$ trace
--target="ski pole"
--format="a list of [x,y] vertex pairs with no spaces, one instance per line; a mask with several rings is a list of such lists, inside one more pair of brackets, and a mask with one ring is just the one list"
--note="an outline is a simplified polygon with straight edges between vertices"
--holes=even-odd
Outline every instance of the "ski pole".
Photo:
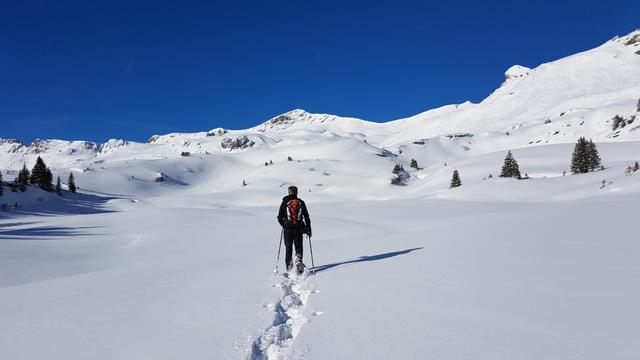
[[312,262],[312,267],[314,275],[315,273],[315,267],[313,253],[311,240],[311,236],[309,235],[308,234],[309,245],[311,258]]
[[282,228],[280,240],[278,250],[276,265],[274,271],[275,274],[279,273],[278,272],[279,259],[281,250],[282,240],[283,240],[284,228]]

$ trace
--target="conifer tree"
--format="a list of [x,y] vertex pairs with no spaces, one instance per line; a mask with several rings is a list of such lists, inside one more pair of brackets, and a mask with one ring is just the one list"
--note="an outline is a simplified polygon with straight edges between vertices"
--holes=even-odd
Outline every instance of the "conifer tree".
[[30,173],[26,166],[26,163],[24,163],[22,168],[19,172],[17,177],[15,181],[16,185],[20,190],[21,191],[26,191],[29,181],[30,177]]
[[42,188],[45,181],[46,171],[47,167],[42,158],[39,155],[33,168],[31,172],[30,180],[30,184],[39,186]]
[[574,149],[571,162],[571,172],[575,174],[584,173],[595,170],[601,167],[601,160],[595,143],[591,140],[587,141],[584,137],[578,139]]
[[41,188],[46,191],[53,191],[53,183],[52,185],[53,180],[53,176],[51,170],[47,167],[44,174],[42,181],[40,185]]
[[461,179],[460,179],[458,170],[454,170],[451,181],[450,185],[450,189],[458,187],[462,185]]
[[513,177],[518,179],[522,178],[519,170],[519,166],[510,150],[505,158],[500,177]]
[[410,167],[415,168],[417,171],[418,169],[418,167],[417,160],[413,159],[411,159]]
[[600,157],[596,146],[591,139],[590,139],[586,146],[587,152],[586,150],[587,156],[587,162],[589,165],[589,170],[591,171],[595,170],[601,166],[601,159]]
[[56,183],[55,190],[58,195],[62,195],[61,179],[58,175]]
[[611,120],[612,120],[612,131],[614,131],[618,129],[620,127],[624,128],[626,126],[626,122],[624,118],[623,117],[619,115],[615,115]]
[[398,164],[396,164],[393,169],[392,172],[396,174],[404,172],[404,169],[402,165]]
[[571,171],[573,174],[586,173],[590,170],[589,162],[588,147],[589,147],[588,143],[584,137],[580,137],[575,145],[574,150],[572,155],[571,166]]
[[0,196],[4,195],[3,194],[3,182],[2,173],[0,170]]
[[77,187],[76,189],[75,179],[72,172],[70,172],[68,179],[68,190],[73,193],[76,193]]

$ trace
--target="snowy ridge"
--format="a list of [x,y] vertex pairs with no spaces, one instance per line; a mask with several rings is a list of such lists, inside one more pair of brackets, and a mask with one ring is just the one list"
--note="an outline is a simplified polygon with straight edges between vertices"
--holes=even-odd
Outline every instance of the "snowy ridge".
[[312,114],[300,109],[296,109],[272,118],[254,128],[248,129],[260,132],[274,132],[292,129],[300,129],[320,127],[337,131],[342,131],[346,132],[362,130],[370,127],[374,127],[379,124],[366,121],[359,119],[326,114]]
[[[297,109],[276,116],[253,128],[233,131],[217,128],[207,132],[154,135],[149,139],[148,148],[156,152],[168,152],[179,154],[183,151],[216,153],[224,150],[219,144],[225,136],[248,136],[252,142],[258,137],[266,143],[275,143],[307,131],[368,140],[382,147],[394,147],[420,139],[433,138],[451,133],[493,134],[496,138],[510,130],[511,138],[499,140],[505,144],[493,151],[539,144],[536,140],[549,130],[541,123],[546,120],[561,121],[575,127],[565,135],[545,137],[543,143],[570,143],[580,136],[586,136],[598,141],[612,141],[609,121],[614,115],[633,116],[640,93],[640,31],[636,30],[628,35],[614,39],[596,48],[530,69],[520,65],[514,65],[506,71],[504,83],[479,104],[466,103],[440,107],[408,118],[382,123],[374,123],[354,118],[325,114],[313,114]],[[113,140],[101,145],[90,142],[66,142],[54,140],[39,140],[28,146],[2,140],[0,144],[0,168],[16,169],[22,157],[37,154],[53,157],[67,155],[83,159],[100,156],[102,152],[128,147],[129,143],[123,140]],[[617,135],[616,140],[639,140],[640,132],[624,131]],[[7,154],[13,154],[12,159],[7,159]],[[163,145],[164,149],[160,151],[157,145]]]
[[[156,196],[175,191],[185,191],[194,194],[218,194],[238,191],[238,184],[247,183],[246,199],[235,199],[246,204],[267,204],[279,197],[273,190],[294,182],[307,189],[324,201],[343,199],[346,194],[355,199],[379,199],[430,196],[434,188],[450,175],[446,165],[454,166],[481,161],[477,159],[512,150],[553,145],[573,144],[582,135],[597,142],[636,142],[640,140],[640,117],[638,111],[640,96],[640,57],[637,53],[639,31],[612,40],[596,48],[530,69],[518,64],[506,70],[504,83],[479,104],[469,102],[432,109],[414,116],[385,123],[375,123],[353,118],[324,114],[314,114],[298,109],[276,116],[253,128],[241,130],[212,129],[206,132],[153,135],[146,144],[123,140],[110,140],[103,144],[84,141],[39,140],[28,146],[16,140],[0,140],[0,169],[5,171],[5,180],[10,181],[25,162],[29,168],[40,155],[56,175],[64,179],[74,171],[81,186],[88,190],[138,197]],[[392,175],[389,169],[398,163],[408,169],[412,159],[416,159],[421,170],[409,170],[411,188],[388,195],[388,188]],[[614,129],[612,118],[620,114],[625,120],[623,126]],[[496,171],[487,167],[480,178]],[[568,169],[564,159],[564,168],[558,168],[557,174]],[[173,181],[156,182],[159,176]],[[570,150],[559,156],[566,159]]]

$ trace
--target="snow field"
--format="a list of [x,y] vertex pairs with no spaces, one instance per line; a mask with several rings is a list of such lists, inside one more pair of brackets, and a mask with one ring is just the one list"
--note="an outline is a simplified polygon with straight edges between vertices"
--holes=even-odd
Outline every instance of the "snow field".
[[[251,129],[190,134],[178,133],[155,137],[147,144],[113,140],[101,145],[82,141],[39,141],[30,146],[0,139],[0,169],[8,182],[25,161],[30,167],[40,155],[62,180],[73,170],[81,193],[60,197],[31,187],[26,193],[4,192],[0,204],[21,204],[0,215],[0,359],[298,359],[632,359],[639,358],[640,245],[636,240],[640,174],[625,175],[625,168],[640,160],[640,75],[640,56],[635,54],[638,44],[627,44],[638,31],[594,49],[533,68],[512,67],[504,84],[479,104],[449,105],[404,119],[378,124],[356,119],[292,110]],[[272,279],[280,229],[274,218],[281,198],[290,184],[298,185],[311,213],[316,274],[303,279]],[[579,135],[595,140],[606,169],[582,175],[569,175],[570,154]],[[511,149],[526,180],[497,178],[507,151]],[[221,148],[225,137],[245,136],[256,144],[248,149]],[[390,186],[393,165],[402,164],[409,175],[406,186]],[[625,128],[613,130],[609,118],[618,113],[628,119]],[[463,186],[452,190],[448,189],[453,169],[459,170]],[[419,170],[409,168],[411,158],[418,160]],[[305,242],[305,263],[311,263]]]

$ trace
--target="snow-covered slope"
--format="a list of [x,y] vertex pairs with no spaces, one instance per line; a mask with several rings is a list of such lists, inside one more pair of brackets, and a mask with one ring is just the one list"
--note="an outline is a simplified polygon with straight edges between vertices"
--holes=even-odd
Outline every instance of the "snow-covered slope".
[[[478,104],[449,105],[408,118],[382,123],[293,110],[249,129],[153,135],[146,144],[116,139],[103,144],[81,141],[40,140],[28,145],[16,140],[0,140],[0,168],[5,182],[11,181],[25,162],[31,168],[39,155],[63,181],[74,172],[80,193],[59,196],[30,186],[24,194],[3,186],[0,221],[0,359],[345,359],[640,359],[638,316],[640,243],[636,239],[637,205],[640,200],[640,171],[625,174],[625,169],[640,159],[640,30],[594,49],[530,69],[521,65],[509,68],[503,85]],[[316,273],[297,280],[272,275],[281,230],[274,219],[279,202],[289,184],[297,184],[311,212]],[[582,135],[596,141],[605,169],[581,175],[568,175],[573,143]],[[506,150],[512,150],[528,180],[498,178]],[[390,185],[396,163],[405,166],[407,187]],[[448,189],[453,169],[459,170],[463,186]],[[625,119],[615,127],[611,119],[616,113]],[[306,241],[304,262],[312,264]],[[419,169],[410,168],[411,159],[417,159]]]
[[[640,29],[622,37],[617,37],[596,48],[530,69],[517,64],[506,71],[504,83],[479,104],[466,103],[433,109],[409,118],[379,123],[324,114],[311,114],[299,109],[285,113],[247,130],[229,130],[218,128],[205,132],[153,135],[146,144],[120,140],[111,140],[103,144],[81,141],[39,140],[28,146],[16,140],[0,140],[0,169],[6,170],[5,180],[9,180],[24,163],[31,167],[37,156],[42,156],[55,173],[64,177],[72,170],[87,190],[140,196],[177,188],[184,190],[235,191],[243,179],[259,189],[271,188],[277,184],[295,182],[327,194],[330,199],[338,184],[348,193],[353,193],[346,183],[369,189],[362,198],[375,197],[383,192],[391,176],[389,169],[395,162],[408,165],[411,158],[417,159],[421,167],[429,168],[446,163],[453,164],[466,158],[533,146],[574,143],[578,137],[585,136],[599,142],[640,141],[640,119],[637,119],[640,94]],[[163,175],[176,181],[155,186],[147,184]],[[611,119],[615,114],[624,117],[624,127],[613,128]],[[385,158],[374,156],[387,150],[393,156]],[[264,167],[264,161],[276,162],[275,167]],[[306,176],[315,170],[318,174],[331,173],[323,176]],[[427,174],[417,174],[417,178],[429,181]],[[285,165],[288,156],[294,157],[294,163]],[[328,167],[322,164],[330,162],[341,166]],[[132,179],[144,182],[132,184]]]

